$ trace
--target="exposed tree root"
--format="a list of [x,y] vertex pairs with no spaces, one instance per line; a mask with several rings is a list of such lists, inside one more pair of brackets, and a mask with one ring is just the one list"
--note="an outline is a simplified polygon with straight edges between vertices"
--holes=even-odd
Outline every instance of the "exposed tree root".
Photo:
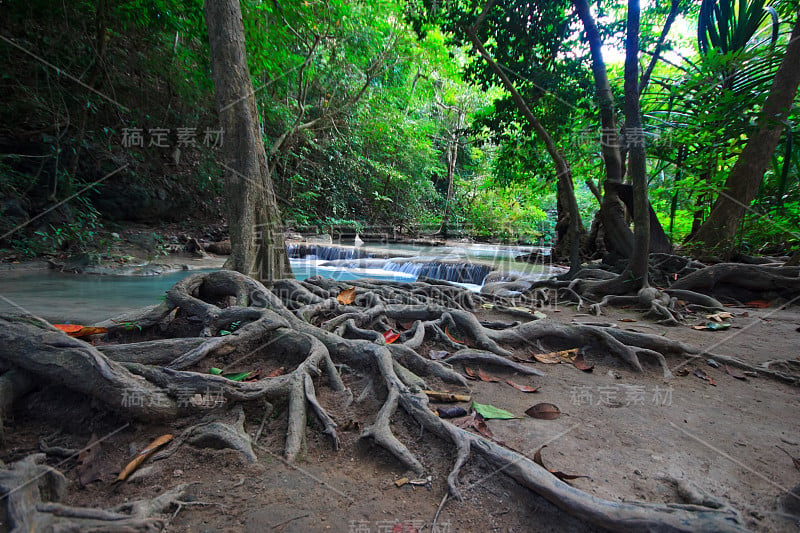
[[800,295],[800,267],[788,266],[754,265],[734,263],[722,263],[698,270],[676,281],[671,288],[706,293],[740,302],[752,298],[764,298],[769,299],[777,297],[789,300]]
[[[512,347],[600,347],[642,372],[641,355],[656,359],[670,378],[665,356],[699,356],[699,349],[664,338],[604,327],[537,320],[495,330],[480,323],[471,311],[478,306],[477,296],[453,285],[418,283],[404,284],[365,280],[343,283],[320,278],[280,281],[270,290],[251,278],[229,271],[191,275],[172,287],[164,303],[110,322],[111,336],[135,328],[143,333],[156,332],[176,319],[190,319],[202,336],[97,347],[70,337],[33,317],[0,317],[0,364],[94,397],[122,415],[143,420],[166,420],[185,417],[193,423],[155,460],[167,456],[184,443],[236,449],[251,461],[256,459],[250,436],[244,430],[244,412],[238,404],[249,401],[288,401],[284,455],[291,463],[301,451],[309,414],[314,416],[336,450],[339,445],[335,412],[330,414],[316,398],[319,385],[345,392],[337,366],[366,376],[373,384],[365,393],[383,402],[374,419],[362,429],[361,438],[373,440],[414,473],[423,474],[427,468],[392,431],[392,418],[400,407],[424,429],[453,444],[458,452],[447,482],[451,497],[460,497],[458,474],[475,452],[504,473],[587,522],[619,531],[742,531],[741,520],[732,509],[709,506],[611,502],[589,495],[564,483],[526,457],[482,436],[463,430],[434,414],[422,389],[431,378],[466,386],[464,378],[449,367],[454,362],[477,361],[532,375],[542,372],[509,360]],[[253,360],[279,362],[285,371],[250,382],[239,382],[191,368],[205,367],[204,358],[221,357],[234,370],[249,367]],[[125,519],[144,528],[150,512],[178,499],[178,487],[159,504],[140,504]],[[416,352],[426,341],[459,349],[444,361],[433,361]],[[24,520],[51,520],[54,513],[28,506]],[[35,461],[4,471],[7,478],[18,469],[49,473]],[[352,304],[340,304],[336,298],[348,286],[357,288]],[[393,344],[387,344],[383,332],[408,328]],[[121,510],[96,511],[103,520],[118,516]],[[121,397],[135,395],[145,401],[124,402]],[[214,391],[214,402],[208,402],[209,391]],[[37,492],[31,501],[44,501]],[[90,520],[86,514],[71,520]]]
[[67,482],[63,475],[55,469],[42,464],[45,458],[45,454],[33,454],[0,470],[0,483],[11,533],[19,533],[32,531],[149,532],[163,530],[166,521],[158,516],[183,499],[189,486],[185,484],[179,485],[153,499],[129,502],[108,510],[67,506],[59,503],[66,490]]

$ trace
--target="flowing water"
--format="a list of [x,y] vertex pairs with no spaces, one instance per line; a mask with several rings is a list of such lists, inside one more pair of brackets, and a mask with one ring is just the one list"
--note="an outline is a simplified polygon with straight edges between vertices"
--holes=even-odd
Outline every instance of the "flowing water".
[[[440,247],[390,244],[358,247],[349,246],[290,244],[287,248],[295,277],[301,279],[317,275],[342,280],[366,278],[411,282],[422,276],[455,282],[473,290],[479,290],[485,277],[493,271],[544,277],[554,274],[551,265],[532,265],[513,261],[516,256],[530,252],[532,248],[476,244]],[[155,276],[120,276],[68,274],[47,270],[0,272],[0,312],[26,312],[35,314],[53,322],[94,323],[129,310],[157,303],[174,283],[197,270],[176,272]]]

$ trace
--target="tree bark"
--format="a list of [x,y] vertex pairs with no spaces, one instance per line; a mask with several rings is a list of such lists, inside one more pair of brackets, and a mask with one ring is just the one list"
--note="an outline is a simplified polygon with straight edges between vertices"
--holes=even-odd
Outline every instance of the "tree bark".
[[291,269],[285,247],[280,214],[271,178],[263,141],[260,132],[252,82],[247,64],[243,23],[239,0],[206,0],[205,13],[208,28],[213,78],[217,109],[224,136],[223,145],[228,221],[232,250],[225,267],[260,280],[271,280],[291,277]]
[[614,184],[622,183],[623,171],[615,117],[613,95],[608,78],[605,64],[602,55],[602,43],[598,29],[586,0],[573,0],[576,10],[584,26],[587,41],[590,47],[592,62],[592,70],[595,81],[597,101],[600,109],[601,127],[601,149],[606,171],[603,201],[601,206],[600,215],[604,230],[604,236],[608,250],[626,258],[631,256],[634,247],[632,234],[625,219],[625,214]]
[[476,30],[494,4],[494,0],[490,0],[485,6],[481,15],[472,26],[465,29],[466,33],[478,52],[502,82],[504,87],[511,95],[521,114],[525,117],[536,133],[538,137],[545,145],[547,151],[554,163],[557,175],[559,204],[562,199],[568,208],[568,217],[567,240],[569,248],[570,266],[570,273],[576,272],[580,267],[580,238],[584,231],[575,195],[571,170],[565,159],[544,127],[531,110],[524,99],[508,77],[490,55],[477,35]]
[[634,222],[634,248],[628,266],[636,282],[644,286],[648,284],[648,264],[650,241],[650,206],[648,197],[646,167],[646,150],[640,109],[639,70],[639,46],[640,4],[639,0],[629,0],[628,6],[626,46],[626,58],[624,70],[625,109],[626,125],[626,139],[628,143],[629,158],[628,171],[633,188]]
[[727,178],[724,191],[722,191],[709,216],[690,241],[723,251],[731,250],[738,225],[756,194],[778,143],[800,83],[800,69],[796,68],[800,61],[800,11],[798,11],[794,28],[783,59],[776,74],[758,121],[756,133],[750,138]]

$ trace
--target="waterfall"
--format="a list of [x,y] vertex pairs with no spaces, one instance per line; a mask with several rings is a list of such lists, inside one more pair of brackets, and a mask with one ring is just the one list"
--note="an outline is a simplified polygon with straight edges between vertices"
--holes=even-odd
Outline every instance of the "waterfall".
[[373,255],[353,248],[307,244],[289,244],[286,246],[288,257],[298,259],[314,259],[330,261],[337,260],[366,258],[373,257]]
[[387,261],[383,267],[384,270],[395,271],[435,279],[461,283],[468,283],[477,285],[481,285],[484,279],[493,269],[487,265],[472,263],[448,263],[439,261],[421,262],[408,261],[404,262],[394,261]]

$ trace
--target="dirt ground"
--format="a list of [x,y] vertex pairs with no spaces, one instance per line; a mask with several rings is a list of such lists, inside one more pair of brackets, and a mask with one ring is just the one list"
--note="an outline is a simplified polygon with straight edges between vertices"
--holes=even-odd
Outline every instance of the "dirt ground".
[[[584,372],[568,364],[530,363],[547,374],[543,377],[523,376],[484,365],[483,370],[502,379],[498,382],[471,381],[469,391],[435,382],[428,385],[469,393],[476,402],[498,406],[520,416],[516,419],[487,421],[495,439],[530,457],[546,443],[542,456],[548,468],[588,476],[569,483],[593,495],[615,501],[682,502],[672,479],[683,480],[738,509],[753,531],[799,531],[800,499],[785,494],[800,483],[800,472],[785,451],[800,458],[800,389],[762,377],[739,380],[701,359],[667,359],[672,368],[703,369],[716,385],[689,374],[664,383],[657,363],[644,361],[646,374],[637,374],[620,361],[599,351],[589,351],[586,358],[595,365],[593,372]],[[118,471],[151,440],[165,433],[180,434],[185,422],[158,426],[127,422],[81,396],[47,385],[18,403],[6,419],[0,459],[8,464],[38,450],[40,438],[50,446],[83,447],[93,433],[104,438],[98,462],[101,480],[79,488],[75,459],[50,461],[70,479],[66,504],[107,507],[133,499],[152,497],[179,483],[192,482],[191,496],[169,519],[167,532],[249,531],[428,532],[446,489],[446,479],[454,459],[454,448],[421,430],[402,410],[393,419],[393,431],[423,461],[431,486],[395,486],[396,479],[409,475],[393,457],[370,441],[359,441],[358,428],[371,422],[381,403],[368,380],[352,373],[343,375],[356,400],[344,410],[345,398],[320,385],[320,401],[340,426],[341,449],[336,453],[314,419],[310,421],[301,458],[291,466],[282,459],[287,405],[275,404],[256,447],[258,463],[248,465],[236,451],[182,447],[172,457],[150,464],[127,483],[112,484]],[[574,312],[574,304],[541,310],[550,318],[566,322],[611,322],[622,328],[666,336],[755,363],[779,359],[799,359],[800,308],[733,309],[733,327],[723,332],[655,325],[633,309],[610,309],[600,318]],[[591,531],[595,529],[517,484],[475,457],[461,475],[464,500],[446,502],[435,531]],[[555,420],[537,420],[524,415],[525,409],[541,401],[556,404],[563,414]],[[246,405],[246,429],[255,436],[264,415],[264,405]],[[504,383],[506,379],[539,388],[536,393],[523,393]],[[265,359],[251,363],[267,372],[282,362]],[[781,495],[796,512],[793,518],[776,505]],[[484,311],[485,319],[514,319]],[[527,359],[533,348],[516,354]],[[207,367],[225,361],[205,361]]]

